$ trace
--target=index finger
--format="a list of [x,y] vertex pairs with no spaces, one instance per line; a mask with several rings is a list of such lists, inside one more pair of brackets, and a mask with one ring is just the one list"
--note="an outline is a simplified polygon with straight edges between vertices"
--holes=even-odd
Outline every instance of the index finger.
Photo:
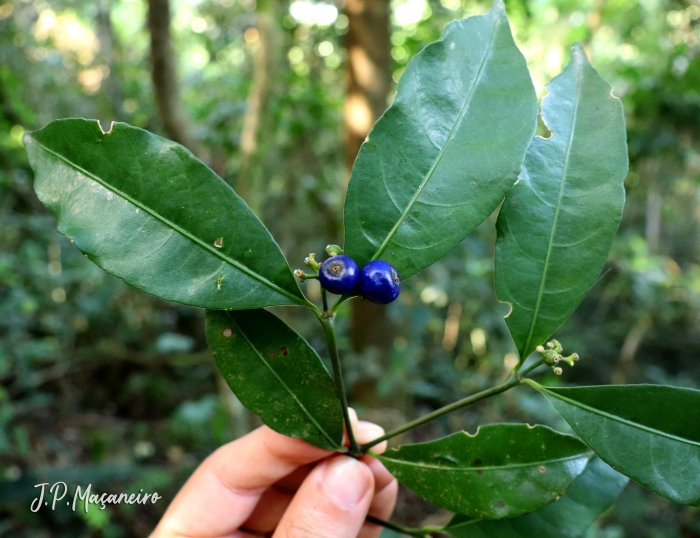
[[262,494],[267,488],[299,467],[327,457],[332,452],[309,444],[302,440],[286,437],[264,426],[235,441],[222,446],[207,458],[194,472],[172,502],[151,537],[156,538],[187,536],[224,536],[238,529],[252,512]]

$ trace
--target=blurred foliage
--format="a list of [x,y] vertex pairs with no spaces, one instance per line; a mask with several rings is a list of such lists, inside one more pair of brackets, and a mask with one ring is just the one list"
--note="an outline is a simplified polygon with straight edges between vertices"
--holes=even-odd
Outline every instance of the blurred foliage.
[[[22,133],[64,116],[96,117],[107,123],[115,118],[159,133],[160,127],[152,99],[144,2],[137,0],[13,0],[0,3],[0,498],[0,535],[19,537],[146,536],[192,467],[215,448],[240,433],[243,415],[220,383],[204,341],[202,312],[164,302],[131,289],[84,259],[54,228],[54,221],[33,195],[31,174],[21,142]],[[668,0],[511,0],[506,4],[517,41],[527,57],[539,95],[567,61],[571,44],[578,39],[626,107],[631,164],[626,211],[605,272],[579,309],[556,334],[568,351],[577,351],[583,359],[561,378],[547,378],[548,383],[652,382],[700,388],[700,87],[700,4]],[[261,214],[295,268],[307,254],[339,239],[345,172],[342,136],[346,17],[332,4],[300,0],[278,5],[280,33],[278,70],[259,138],[255,171],[262,197]],[[494,219],[490,219],[439,263],[408,281],[390,313],[398,329],[386,371],[376,354],[353,355],[343,337],[349,378],[356,391],[375,379],[381,396],[397,403],[396,409],[364,409],[361,413],[388,426],[480,389],[501,378],[517,358],[503,319],[508,308],[496,302],[493,290]],[[175,3],[173,29],[185,105],[196,136],[225,180],[236,186],[240,161],[240,135],[258,42],[254,0],[184,0]],[[612,511],[589,533],[589,537],[700,537],[699,510],[676,506],[632,484]],[[487,11],[488,3],[465,0],[392,0],[394,80],[398,80],[407,61],[441,32],[449,20]],[[565,428],[545,401],[525,387],[419,429],[410,436],[416,441],[489,421],[538,421]],[[156,490],[165,497],[157,506],[115,506],[81,515],[67,510],[29,512],[35,483],[57,480],[110,492]],[[322,336],[310,315],[288,308],[281,313],[322,352]],[[399,505],[398,516],[416,524],[430,514],[408,494]],[[317,282],[306,283],[310,298],[318,299]],[[343,310],[339,324],[346,329],[350,317]]]

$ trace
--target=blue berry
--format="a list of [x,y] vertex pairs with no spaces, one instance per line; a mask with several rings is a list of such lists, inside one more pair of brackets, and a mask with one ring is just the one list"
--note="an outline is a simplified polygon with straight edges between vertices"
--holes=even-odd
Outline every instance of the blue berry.
[[360,272],[358,284],[359,291],[362,296],[371,302],[379,304],[386,304],[392,302],[399,296],[400,290],[400,280],[398,272],[395,267],[383,260],[374,260],[367,263]]
[[358,280],[358,267],[356,263],[352,258],[342,255],[336,255],[325,260],[320,267],[319,276],[319,280],[322,286],[331,293],[341,295],[345,293],[353,291],[357,284]]

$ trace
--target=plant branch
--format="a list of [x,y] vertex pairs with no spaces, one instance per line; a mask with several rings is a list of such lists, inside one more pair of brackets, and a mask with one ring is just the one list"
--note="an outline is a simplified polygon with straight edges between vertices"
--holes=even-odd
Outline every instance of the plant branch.
[[430,527],[410,528],[388,521],[383,520],[367,514],[366,521],[386,528],[391,530],[411,536],[417,536],[423,538],[430,538],[430,532],[439,532],[442,528],[434,527]]
[[324,317],[324,313],[317,316],[323,327],[327,345],[332,365],[337,395],[340,399],[347,432],[348,438],[350,445],[349,456],[358,457],[362,454],[353,433],[348,408],[348,402],[337,344],[337,340],[333,317]]
[[326,314],[329,312],[328,306],[327,293],[326,289],[321,286],[321,293],[322,299],[323,313]]
[[412,429],[450,412],[469,405],[481,400],[504,392],[515,386],[519,385],[522,381],[523,376],[542,364],[542,359],[519,373],[513,373],[502,383],[438,409],[403,425],[370,442],[360,446],[361,453],[365,453],[374,446],[382,442]]
[[199,149],[191,136],[188,122],[180,96],[178,80],[176,70],[176,58],[172,45],[170,29],[171,21],[171,10],[170,0],[148,0],[147,23],[150,32],[151,44],[151,75],[155,100],[158,111],[166,136],[172,140],[181,144],[198,155]]

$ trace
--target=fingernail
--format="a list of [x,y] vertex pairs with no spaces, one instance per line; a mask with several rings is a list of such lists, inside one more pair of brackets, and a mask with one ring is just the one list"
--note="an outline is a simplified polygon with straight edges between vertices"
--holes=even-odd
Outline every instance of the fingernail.
[[322,478],[322,485],[327,494],[332,498],[341,506],[347,509],[355,507],[364,497],[371,486],[371,476],[364,464],[352,458],[344,456],[340,456],[335,458],[328,463]]

